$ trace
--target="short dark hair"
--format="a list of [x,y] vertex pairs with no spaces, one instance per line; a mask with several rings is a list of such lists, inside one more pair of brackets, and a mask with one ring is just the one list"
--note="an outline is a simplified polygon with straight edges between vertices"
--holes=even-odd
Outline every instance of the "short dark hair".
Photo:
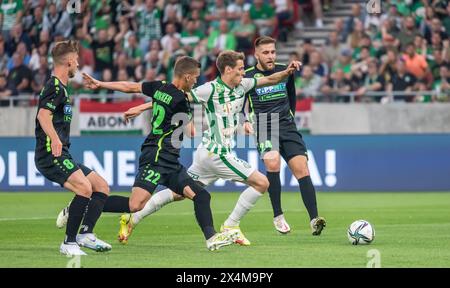
[[175,63],[174,68],[174,74],[176,77],[180,77],[185,74],[193,73],[195,69],[199,69],[201,66],[199,62],[193,58],[188,56],[181,56],[183,57],[179,57]]
[[244,61],[245,57],[244,53],[231,50],[225,50],[219,54],[216,61],[216,65],[218,69],[221,74],[224,73],[226,66],[228,66],[232,68],[236,67],[238,59]]
[[262,36],[255,39],[254,44],[255,48],[261,45],[270,44],[275,44],[276,42],[276,40],[268,36]]
[[65,41],[57,42],[53,48],[51,52],[51,54],[55,63],[61,63],[61,62],[64,57],[65,56],[70,53],[78,53],[79,50],[77,41],[67,40],[69,41]]

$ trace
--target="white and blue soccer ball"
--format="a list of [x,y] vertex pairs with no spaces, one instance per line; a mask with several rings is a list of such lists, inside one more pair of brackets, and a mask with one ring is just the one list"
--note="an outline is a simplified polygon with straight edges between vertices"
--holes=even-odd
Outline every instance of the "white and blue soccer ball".
[[375,231],[373,227],[368,221],[362,220],[358,220],[353,222],[350,226],[347,231],[347,235],[349,240],[351,244],[356,245],[366,245],[371,243],[374,239],[375,235]]

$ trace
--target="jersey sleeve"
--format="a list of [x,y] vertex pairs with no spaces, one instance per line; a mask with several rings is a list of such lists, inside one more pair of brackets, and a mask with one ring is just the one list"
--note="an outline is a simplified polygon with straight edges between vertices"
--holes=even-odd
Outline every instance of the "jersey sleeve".
[[211,82],[204,83],[206,84],[201,85],[194,89],[192,89],[190,93],[195,103],[206,103],[212,95],[214,92],[214,87]]
[[147,81],[149,82],[144,82],[140,85],[142,85],[141,90],[144,95],[151,97],[153,97],[153,96],[157,89],[158,89],[165,83],[162,81]]
[[257,80],[255,79],[257,78],[243,78],[241,82],[242,87],[243,86],[245,93],[246,93],[255,88]]
[[50,110],[52,112],[54,112],[58,106],[62,103],[63,97],[64,99],[62,88],[61,90],[59,86],[51,84],[46,84],[40,95],[39,104],[39,108]]

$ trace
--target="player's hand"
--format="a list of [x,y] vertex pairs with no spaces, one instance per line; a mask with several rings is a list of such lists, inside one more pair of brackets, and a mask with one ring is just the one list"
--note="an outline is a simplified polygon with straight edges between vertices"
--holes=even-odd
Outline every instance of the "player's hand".
[[126,123],[130,122],[128,121],[138,116],[142,113],[142,111],[136,107],[132,107],[134,108],[131,108],[125,112],[124,112],[123,116],[125,120],[125,124]]
[[244,131],[246,135],[249,135],[254,134],[253,125],[249,122],[245,122],[244,125]]
[[51,141],[51,147],[52,155],[55,157],[60,157],[62,153],[62,143],[59,138],[58,138]]
[[101,88],[100,83],[101,82],[86,73],[83,72],[82,74],[84,82],[85,87],[86,87],[93,90]]
[[302,66],[302,62],[298,61],[292,61],[288,66],[286,70],[288,70],[289,74],[292,74],[295,70],[299,71]]

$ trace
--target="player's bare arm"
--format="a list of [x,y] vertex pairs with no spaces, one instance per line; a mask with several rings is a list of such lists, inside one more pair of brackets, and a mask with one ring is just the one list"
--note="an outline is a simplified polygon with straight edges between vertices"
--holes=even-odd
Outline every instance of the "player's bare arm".
[[124,118],[126,123],[128,123],[129,120],[134,118],[138,116],[145,111],[152,109],[153,105],[153,103],[152,102],[148,102],[131,108],[124,112],[123,116]]
[[273,85],[278,83],[289,76],[290,75],[296,70],[300,70],[302,63],[298,61],[292,61],[284,71],[281,71],[265,77],[255,79],[257,80],[257,81],[256,85],[257,87],[269,85]]
[[196,133],[195,126],[193,120],[191,121],[187,124],[185,128],[184,133],[187,137],[192,138],[195,136],[195,131]]
[[100,81],[85,73],[82,73],[85,84],[85,87],[92,90],[101,89],[105,89],[123,92],[126,93],[142,93],[142,83],[123,81],[110,82],[106,82]]
[[53,125],[52,118],[52,114],[53,114],[50,110],[44,109],[39,109],[38,113],[37,118],[42,128],[51,141],[51,149],[53,157],[57,157],[61,156],[62,148],[62,142],[61,142],[57,133]]

